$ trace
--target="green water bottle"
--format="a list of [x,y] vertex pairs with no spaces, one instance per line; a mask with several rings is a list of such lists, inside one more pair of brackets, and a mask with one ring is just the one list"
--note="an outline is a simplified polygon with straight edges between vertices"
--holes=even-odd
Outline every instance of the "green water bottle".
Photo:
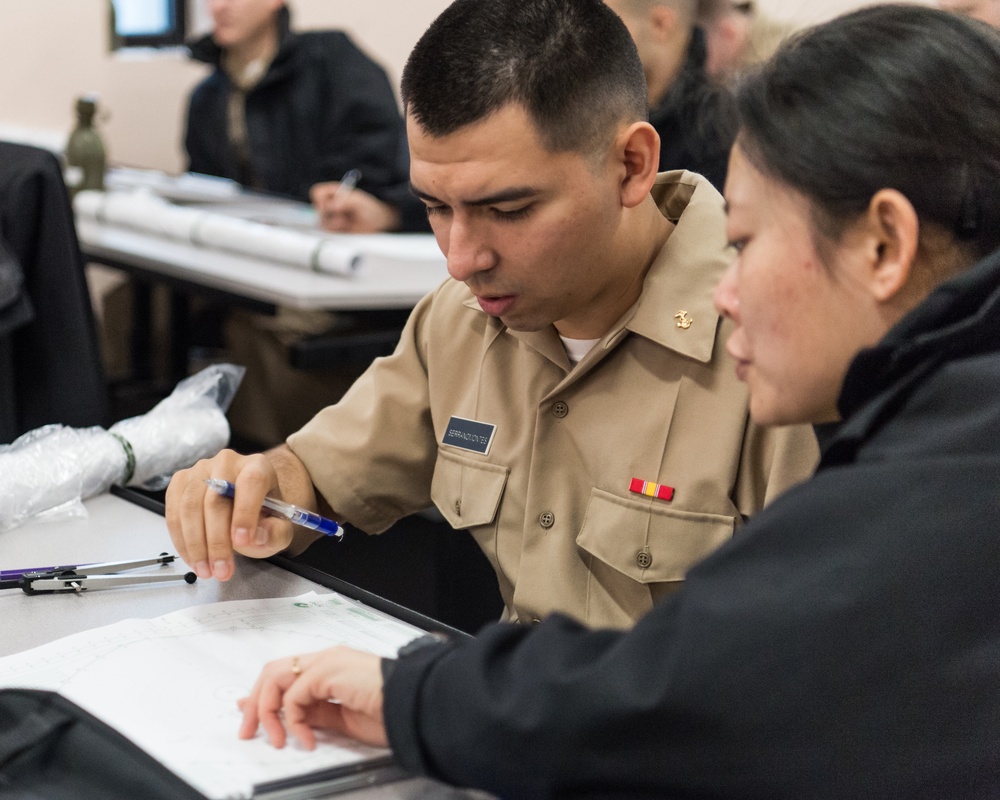
[[66,161],[65,178],[71,197],[81,190],[103,190],[106,164],[106,152],[102,141],[94,126],[94,120],[97,109],[96,98],[88,95],[78,98],[76,105],[77,124],[70,135],[66,149]]

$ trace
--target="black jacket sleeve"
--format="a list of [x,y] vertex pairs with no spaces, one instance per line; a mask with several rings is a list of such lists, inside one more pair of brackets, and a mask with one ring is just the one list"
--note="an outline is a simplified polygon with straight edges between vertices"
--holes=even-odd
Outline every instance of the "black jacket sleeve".
[[[590,631],[559,615],[532,628],[495,624],[468,644],[428,648],[396,663],[385,689],[385,719],[391,744],[404,766],[455,783],[518,798],[577,797],[886,798],[989,797],[1000,770],[1000,699],[995,690],[1000,674],[1000,617],[981,613],[1000,590],[1000,542],[987,519],[995,484],[970,503],[968,490],[979,464],[959,462],[950,470],[938,458],[931,464],[856,467],[849,473],[833,469],[784,495],[747,525],[738,536],[690,572],[685,587],[648,614],[630,632]],[[897,499],[908,498],[907,515],[921,525],[899,525]],[[964,504],[940,502],[940,498],[964,493]],[[962,531],[960,547],[945,531]]]
[[226,79],[220,71],[207,78],[194,89],[189,100],[185,125],[184,146],[188,158],[187,171],[233,179],[238,177],[234,157],[229,146],[226,119]]

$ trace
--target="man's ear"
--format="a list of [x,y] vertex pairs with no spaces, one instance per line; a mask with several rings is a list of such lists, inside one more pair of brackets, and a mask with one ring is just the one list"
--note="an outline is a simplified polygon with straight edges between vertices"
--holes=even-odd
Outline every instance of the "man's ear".
[[660,143],[659,135],[649,123],[640,121],[633,123],[621,131],[616,139],[617,153],[625,169],[620,189],[622,205],[631,208],[643,202],[650,192],[658,172]]
[[920,224],[916,211],[908,199],[895,189],[882,189],[875,194],[869,204],[866,220],[866,225],[870,239],[870,267],[869,280],[873,297],[881,303],[888,302],[899,296],[910,280],[918,249]]

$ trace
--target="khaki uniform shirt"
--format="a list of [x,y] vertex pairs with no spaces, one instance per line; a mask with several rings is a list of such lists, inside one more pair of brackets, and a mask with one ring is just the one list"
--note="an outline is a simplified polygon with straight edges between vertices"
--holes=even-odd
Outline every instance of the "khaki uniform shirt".
[[[723,347],[730,328],[713,308],[713,290],[726,265],[722,196],[701,176],[679,171],[659,175],[653,194],[664,215],[677,224],[646,276],[642,296],[574,369],[554,328],[533,332],[514,332],[484,313],[464,284],[449,280],[417,305],[392,356],[376,361],[337,405],[326,408],[288,441],[337,515],[368,532],[381,532],[402,516],[435,505],[453,527],[469,529],[496,569],[509,620],[532,621],[559,610],[593,626],[628,626],[683,580],[686,569],[732,536],[743,520],[782,490],[810,474],[819,453],[811,428],[763,429],[749,422],[747,393]],[[456,426],[455,417],[496,426],[487,454],[474,451],[484,430],[445,438]],[[633,478],[674,488],[671,500],[631,492]]]

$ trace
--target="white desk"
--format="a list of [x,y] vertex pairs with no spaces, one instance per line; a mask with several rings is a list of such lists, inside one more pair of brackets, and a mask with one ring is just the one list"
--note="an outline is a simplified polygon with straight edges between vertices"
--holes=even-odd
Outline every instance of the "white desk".
[[[194,605],[221,601],[297,595],[307,591],[328,592],[312,582],[260,561],[240,558],[236,578],[224,584],[214,580],[198,581],[193,585],[172,582],[77,594],[49,594],[30,596],[15,588],[0,592],[0,618],[5,632],[0,637],[0,656],[25,650],[81,630],[97,627],[134,617],[151,618]],[[45,523],[30,523],[0,534],[0,569],[150,558],[162,552],[175,553],[163,517],[113,495],[101,495],[87,502],[88,518]],[[162,571],[183,574],[187,569],[180,561],[156,569]],[[135,574],[151,574],[155,568],[145,568]]]
[[[425,295],[437,287],[447,276],[444,257],[434,263],[423,260],[405,263],[368,259],[356,275],[349,277],[327,275],[197,246],[89,220],[77,221],[77,230],[83,252],[88,260],[181,282],[194,287],[203,287],[272,305],[304,309],[320,309],[336,311],[411,308]],[[431,234],[399,234],[400,237],[412,236],[425,237]]]
[[[75,594],[27,595],[16,589],[0,591],[0,656],[19,652],[79,631],[135,617],[155,617],[193,605],[230,600],[291,596],[310,591],[325,593],[328,589],[270,564],[238,557],[236,576],[227,583],[199,580],[193,585],[172,582]],[[88,518],[58,522],[28,524],[0,534],[0,569],[147,558],[165,551],[174,553],[163,517],[110,494],[87,500]],[[486,797],[478,793],[462,792],[426,779],[411,779],[331,796],[342,800],[415,800],[419,798],[457,800]],[[184,564],[155,568],[184,573]]]

